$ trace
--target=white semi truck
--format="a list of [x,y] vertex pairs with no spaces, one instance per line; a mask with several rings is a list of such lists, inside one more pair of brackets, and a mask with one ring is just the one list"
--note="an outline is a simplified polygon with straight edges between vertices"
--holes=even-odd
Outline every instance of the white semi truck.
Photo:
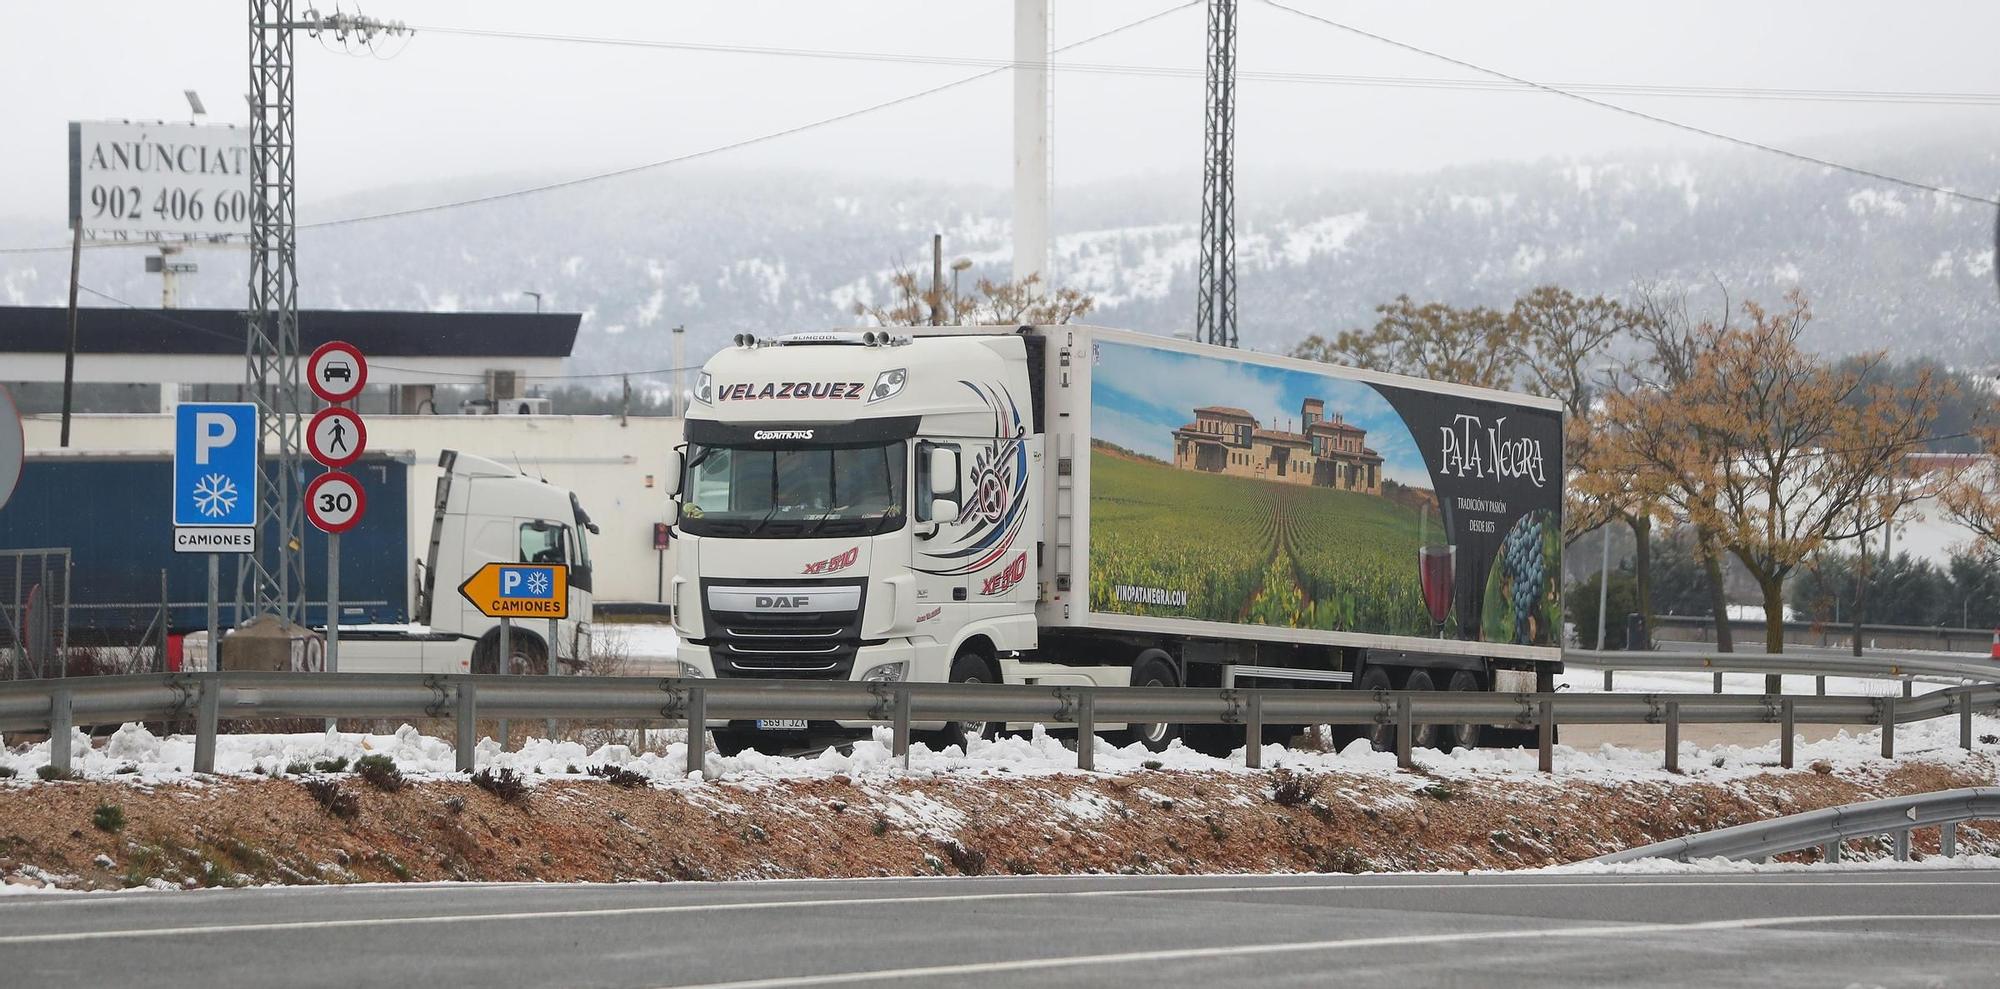
[[[1082,325],[811,332],[763,340],[745,336],[706,363],[692,395],[684,444],[669,465],[681,554],[671,591],[683,672],[695,676],[1074,685],[1477,690],[1547,690],[1560,663],[1559,566],[1563,469],[1560,407],[1539,399]],[[721,750],[793,748],[855,735],[867,725],[830,722],[711,722]],[[1223,749],[1231,736],[1191,725],[1103,726],[1158,750],[1178,736],[1201,748]],[[1414,745],[1470,745],[1501,740],[1490,726],[1424,726]],[[934,741],[957,742],[1002,725],[926,724]]]
[[[508,637],[508,656],[501,655],[499,622],[480,613],[456,591],[460,583],[489,562],[565,564],[568,568],[570,617],[556,623],[553,653],[560,667],[574,673],[589,665],[593,602],[588,536],[598,530],[573,492],[484,457],[447,450],[441,453],[430,539],[416,570],[410,624],[341,626],[337,662],[340,672],[546,673],[552,651],[547,621],[515,621]],[[185,639],[184,663],[188,669],[208,669],[207,632],[197,632]],[[306,658],[308,668],[321,669],[318,655]]]

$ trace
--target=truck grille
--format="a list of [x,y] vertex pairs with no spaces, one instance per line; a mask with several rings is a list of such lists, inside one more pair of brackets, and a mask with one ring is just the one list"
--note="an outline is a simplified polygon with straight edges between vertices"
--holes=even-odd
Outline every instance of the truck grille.
[[800,612],[708,610],[709,645],[718,677],[817,679],[850,679],[859,642],[860,607],[853,610]]

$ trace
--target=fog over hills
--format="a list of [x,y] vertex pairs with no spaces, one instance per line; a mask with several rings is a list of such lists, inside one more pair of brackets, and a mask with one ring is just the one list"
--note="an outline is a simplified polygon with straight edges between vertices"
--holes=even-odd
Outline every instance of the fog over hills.
[[[1372,307],[1397,295],[1501,306],[1532,285],[1554,282],[1581,292],[1624,292],[1638,279],[1684,284],[1706,305],[1719,303],[1718,281],[1736,298],[1775,300],[1794,285],[1806,290],[1818,311],[1811,344],[1832,355],[1876,347],[1961,364],[2000,363],[2000,311],[1993,274],[1995,219],[1991,208],[1744,150],[1701,155],[1642,155],[1464,166],[1421,175],[1325,175],[1239,178],[1239,321],[1245,346],[1285,351],[1306,335],[1370,323]],[[302,305],[335,308],[523,309],[525,290],[543,291],[548,307],[585,313],[574,369],[580,373],[666,368],[668,328],[686,323],[693,362],[741,331],[764,333],[851,324],[854,301],[881,299],[896,264],[928,272],[930,233],[944,232],[947,256],[973,259],[967,278],[1007,274],[1009,201],[1005,189],[734,170],[679,168],[461,209],[300,232]],[[1192,323],[1198,182],[1191,176],[1150,178],[1092,187],[1059,186],[1054,215],[1061,234],[1053,281],[1089,290],[1100,303],[1091,321],[1166,334]],[[1989,195],[2000,188],[2000,143],[1963,137],[1918,145],[1886,139],[1849,148],[1843,159],[1903,176]],[[534,183],[530,176],[421,184],[312,205],[306,222],[449,200]],[[0,302],[60,305],[66,291],[67,255],[0,256]],[[157,278],[142,274],[138,251],[86,252],[84,283],[143,306],[158,301]],[[182,283],[183,306],[241,306],[244,254],[235,250],[197,252],[203,271]],[[6,245],[50,241],[46,223],[0,223]]]

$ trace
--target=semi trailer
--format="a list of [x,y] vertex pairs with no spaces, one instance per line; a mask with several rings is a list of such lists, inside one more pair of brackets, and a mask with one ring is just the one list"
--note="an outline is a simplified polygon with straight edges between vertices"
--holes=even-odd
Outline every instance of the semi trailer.
[[[800,333],[767,340],[745,335],[705,364],[691,396],[684,440],[669,463],[680,564],[670,587],[684,673],[711,677],[1086,685],[1514,691],[1549,689],[1561,662],[1560,566],[1563,463],[1561,408],[1550,400],[1088,326],[1060,325]],[[816,722],[711,722],[719,749],[785,749],[855,736],[865,723]],[[1193,725],[1100,725],[1156,750],[1178,739],[1212,750],[1234,737]],[[1473,745],[1505,740],[1489,725],[1422,726],[1413,745]],[[1005,725],[924,724],[933,742],[957,744]],[[1374,735],[1381,747],[1394,745],[1393,727]]]

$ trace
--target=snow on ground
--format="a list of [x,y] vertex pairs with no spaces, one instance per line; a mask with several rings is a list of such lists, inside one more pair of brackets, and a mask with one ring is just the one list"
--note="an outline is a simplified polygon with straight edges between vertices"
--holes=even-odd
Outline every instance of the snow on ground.
[[[1613,691],[1620,693],[1713,693],[1713,674],[1709,672],[1621,671],[1614,674]],[[1826,677],[1826,694],[1830,696],[1902,696],[1902,680],[1853,677]],[[1574,667],[1557,676],[1558,689],[1575,692],[1603,692],[1603,674],[1602,670]],[[1763,693],[1765,675],[1760,673],[1723,673],[1724,693],[1759,694]],[[1787,674],[1783,679],[1783,690],[1786,695],[1811,696],[1815,691],[1814,677]],[[1921,678],[1915,681],[1913,691],[1920,694],[1960,684],[1939,679]]]
[[[1263,748],[1264,767],[1353,773],[1406,781],[1415,789],[1430,783],[1424,774],[1457,778],[1507,778],[1558,785],[1571,779],[1723,782],[1778,771],[1778,741],[1757,746],[1682,744],[1683,775],[1666,774],[1659,755],[1607,744],[1591,748],[1555,745],[1553,776],[1538,773],[1536,752],[1527,749],[1419,750],[1412,755],[1423,774],[1399,773],[1393,753],[1375,752],[1359,740],[1336,752],[1306,752],[1269,744]],[[1076,773],[1074,750],[1038,728],[1029,735],[974,742],[969,753],[954,746],[939,751],[913,743],[907,771],[892,754],[890,729],[880,726],[870,739],[808,755],[774,756],[748,752],[727,758],[710,751],[705,776],[746,781],[896,774],[936,777],[957,774],[1055,775]],[[322,760],[386,753],[407,775],[457,776],[452,744],[405,724],[389,734],[352,732],[222,735],[215,763],[221,774],[305,772]],[[478,744],[478,766],[509,769],[537,778],[581,778],[589,766],[616,765],[665,783],[685,781],[685,741],[671,740],[641,753],[624,744],[591,745],[534,738],[507,752],[489,737]],[[147,783],[190,778],[194,741],[192,735],[155,736],[138,724],[127,724],[96,748],[81,731],[71,734],[72,766],[87,776]],[[1100,740],[1096,760],[1097,772],[1114,774],[1148,768],[1231,773],[1247,773],[1241,749],[1222,759],[1204,755],[1177,744],[1157,754],[1135,744],[1120,748]],[[1833,737],[1796,746],[1796,773],[1822,761],[1836,768],[1888,767],[1879,756],[1879,732],[1843,730]],[[1957,746],[1957,719],[1943,718],[1898,727],[1898,759],[1963,765],[1976,758]],[[40,742],[0,754],[0,766],[27,780],[49,762],[49,742]],[[1974,736],[2000,735],[2000,717],[1975,717]]]

